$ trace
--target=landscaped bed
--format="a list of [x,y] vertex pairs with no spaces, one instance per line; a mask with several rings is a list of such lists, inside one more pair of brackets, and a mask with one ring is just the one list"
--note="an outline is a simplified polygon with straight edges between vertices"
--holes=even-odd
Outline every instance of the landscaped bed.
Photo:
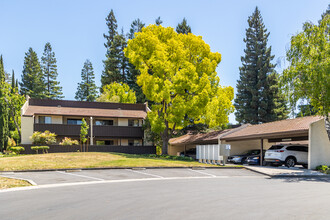
[[137,155],[117,153],[106,153],[92,152],[82,153],[76,152],[78,153],[56,153],[33,155],[26,155],[11,157],[6,157],[0,158],[0,171],[30,170],[60,169],[85,168],[108,167],[186,167],[205,166],[209,167],[218,165],[214,165],[199,163],[185,158],[185,160],[178,157],[173,157],[161,158],[155,155]]
[[16,187],[31,186],[30,185],[27,181],[15,179],[8,178],[2,177],[0,175],[0,189],[3,189]]

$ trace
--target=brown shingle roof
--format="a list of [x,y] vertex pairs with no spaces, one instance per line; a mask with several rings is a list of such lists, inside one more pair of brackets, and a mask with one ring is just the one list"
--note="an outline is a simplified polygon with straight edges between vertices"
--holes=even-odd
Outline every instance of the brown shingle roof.
[[321,117],[317,116],[310,116],[306,117],[303,117],[272,122],[255,125],[250,125],[242,129],[227,135],[225,135],[220,139],[225,140],[235,140],[243,139],[266,138],[271,138],[285,136],[293,136],[308,135],[309,125],[312,123],[321,119]]
[[233,132],[237,130],[242,129],[242,127],[237,127],[239,128],[221,130],[209,132],[208,133],[188,134],[175,138],[170,139],[169,143],[172,145],[187,144],[217,144],[218,142],[218,138],[223,136],[229,133]]
[[43,115],[55,115],[72,116],[105,117],[131,118],[139,118],[143,119],[146,118],[147,114],[145,111],[141,110],[133,110],[111,109],[89,108],[64,107],[44,106],[28,106],[27,110],[24,112],[24,116]]

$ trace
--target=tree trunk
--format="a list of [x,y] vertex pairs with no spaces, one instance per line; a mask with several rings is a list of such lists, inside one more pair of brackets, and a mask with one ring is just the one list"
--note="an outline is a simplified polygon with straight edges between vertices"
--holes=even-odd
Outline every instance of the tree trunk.
[[167,155],[168,153],[168,140],[169,142],[168,128],[166,128],[163,133],[162,136],[162,142],[163,140],[162,149],[162,155]]

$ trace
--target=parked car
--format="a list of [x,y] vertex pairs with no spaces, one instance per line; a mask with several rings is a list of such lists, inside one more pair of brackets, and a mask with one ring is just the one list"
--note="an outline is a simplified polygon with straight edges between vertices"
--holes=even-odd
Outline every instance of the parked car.
[[[260,154],[256,155],[247,157],[246,162],[248,165],[260,165]],[[267,165],[266,164],[264,160],[264,156],[266,151],[263,151],[263,165]]]
[[303,165],[306,169],[308,165],[308,147],[305,145],[296,145],[286,144],[282,144],[280,145],[273,145],[266,151],[265,158],[265,162],[272,165],[278,166],[283,164],[288,167],[293,167],[298,164]]
[[251,150],[247,151],[242,154],[238,155],[229,156],[227,160],[229,162],[237,164],[244,164],[246,161],[247,157],[252,156],[258,155],[260,154],[260,150],[256,149],[255,150]]
[[183,156],[190,157],[196,160],[196,148],[191,148],[193,149],[186,150],[186,152],[180,152],[180,156]]

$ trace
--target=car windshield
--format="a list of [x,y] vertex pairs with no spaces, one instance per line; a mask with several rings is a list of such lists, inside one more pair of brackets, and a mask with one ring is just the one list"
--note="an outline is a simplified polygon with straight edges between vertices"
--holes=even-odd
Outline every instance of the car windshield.
[[281,145],[272,145],[270,149],[269,147],[269,150],[278,150],[283,148],[285,146]]

